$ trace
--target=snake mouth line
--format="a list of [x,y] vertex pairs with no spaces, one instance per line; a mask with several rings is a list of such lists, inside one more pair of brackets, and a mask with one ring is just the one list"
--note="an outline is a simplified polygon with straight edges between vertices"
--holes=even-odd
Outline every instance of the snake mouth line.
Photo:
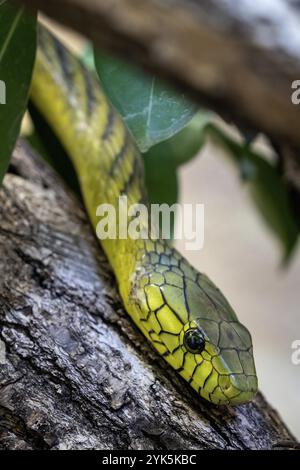
[[257,388],[246,390],[239,390],[232,386],[225,390],[218,385],[212,392],[206,392],[204,388],[200,388],[198,392],[201,397],[207,400],[216,405],[233,406],[241,405],[247,403],[252,400],[255,396],[257,392]]
[[[222,392],[228,400],[231,405],[237,405],[245,403],[251,400],[256,394],[258,389],[257,384],[257,379],[255,375],[244,375],[237,379],[235,378],[234,374],[230,374],[228,384],[224,385],[226,386],[221,387]],[[239,383],[239,380],[242,380],[242,383]]]

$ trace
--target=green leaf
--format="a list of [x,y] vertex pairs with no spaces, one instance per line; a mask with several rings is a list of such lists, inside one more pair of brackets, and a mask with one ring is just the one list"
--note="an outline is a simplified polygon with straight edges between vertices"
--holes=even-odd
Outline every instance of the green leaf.
[[67,184],[72,191],[81,199],[81,193],[78,179],[72,164],[65,150],[60,142],[42,115],[30,100],[28,108],[34,127],[34,132],[26,138],[32,146],[45,161],[52,166]]
[[0,1],[0,78],[5,84],[5,104],[0,104],[0,133],[1,137],[0,158],[0,184],[8,168],[10,158],[17,138],[19,134],[22,118],[26,109],[36,49],[36,18],[24,12],[24,8],[15,6],[5,1]]
[[[152,147],[148,152],[142,154],[144,159],[146,185],[150,203],[155,204],[167,204],[171,206],[177,202],[178,198],[178,188],[177,167],[182,164],[187,162],[199,152],[205,141],[205,130],[206,126],[211,120],[212,114],[204,112],[199,112],[185,128],[173,137]],[[174,222],[172,219],[172,233],[174,233]]]
[[188,162],[198,154],[205,142],[206,138],[206,134],[205,130],[207,125],[211,122],[213,114],[208,112],[203,111],[198,113],[185,128],[169,139],[158,144],[145,153],[145,159],[149,155],[151,156],[154,152],[157,156],[158,164],[159,166],[165,158],[171,160],[176,167]]
[[[155,147],[146,154],[143,154],[145,167],[145,180],[150,204],[167,204],[170,206],[177,202],[178,196],[178,183],[176,165],[171,155],[167,153],[162,159],[160,153],[156,151]],[[171,233],[174,234],[174,220],[171,218]],[[161,221],[156,221],[161,228]]]
[[197,106],[189,101],[184,95],[176,92],[155,77],[147,74],[138,68],[103,52],[95,52],[95,65],[105,91],[112,103],[118,110],[122,116],[127,126],[133,135],[141,151],[145,152],[158,143],[171,137],[185,127],[198,110]]
[[207,130],[210,136],[224,147],[227,151],[232,160],[238,167],[240,174],[248,189],[252,199],[255,205],[266,224],[277,237],[283,247],[284,253],[283,264],[288,263],[295,248],[299,237],[299,229],[289,202],[288,190],[282,178],[275,165],[250,149],[249,146],[244,146],[239,144],[230,138],[214,125],[210,125]]
[[249,189],[253,200],[268,226],[272,229],[282,243],[284,251],[283,264],[288,263],[297,243],[299,234],[297,225],[290,207],[286,188],[275,168],[270,165],[267,161],[252,158],[251,159],[255,166],[257,173]]
[[89,69],[94,71],[96,70],[95,65],[94,53],[93,48],[90,44],[91,43],[87,43],[87,45],[85,46],[81,55],[81,59],[84,65]]

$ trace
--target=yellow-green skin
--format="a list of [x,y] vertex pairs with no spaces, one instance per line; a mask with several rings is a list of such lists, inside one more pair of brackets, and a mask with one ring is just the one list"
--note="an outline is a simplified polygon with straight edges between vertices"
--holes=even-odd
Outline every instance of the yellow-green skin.
[[[257,391],[257,381],[253,357],[251,336],[245,327],[241,324],[224,296],[208,278],[194,269],[169,243],[163,240],[133,240],[129,238],[100,240],[115,274],[125,308],[136,324],[158,352],[196,391],[200,396],[215,404],[239,404],[251,400]],[[96,77],[90,72],[56,39],[45,28],[39,27],[39,44],[31,92],[31,98],[47,120],[65,147],[72,160],[78,176],[86,207],[95,230],[100,219],[96,214],[97,207],[104,202],[117,206],[119,195],[128,196],[128,205],[135,203],[147,203],[144,185],[142,159],[130,135],[118,114],[106,98]],[[201,331],[205,339],[205,349],[200,353],[191,353],[184,342],[185,333],[192,329]]]

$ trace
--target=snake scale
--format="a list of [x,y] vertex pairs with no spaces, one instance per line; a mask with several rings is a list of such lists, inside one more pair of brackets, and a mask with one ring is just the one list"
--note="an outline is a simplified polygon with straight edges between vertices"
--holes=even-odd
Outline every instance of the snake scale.
[[[115,274],[124,307],[135,323],[161,356],[182,376],[201,397],[217,405],[234,405],[250,401],[257,391],[257,380],[253,356],[251,336],[245,327],[239,322],[235,313],[218,288],[203,274],[194,269],[167,240],[155,239],[108,238],[100,241]],[[96,211],[100,203],[107,203],[117,206],[119,195],[127,195],[128,204],[140,203],[147,204],[142,158],[130,134],[119,115],[106,97],[97,78],[55,37],[45,27],[39,26],[38,49],[31,90],[31,99],[59,138],[71,159],[77,174],[86,208],[93,226],[96,230],[98,219]]]

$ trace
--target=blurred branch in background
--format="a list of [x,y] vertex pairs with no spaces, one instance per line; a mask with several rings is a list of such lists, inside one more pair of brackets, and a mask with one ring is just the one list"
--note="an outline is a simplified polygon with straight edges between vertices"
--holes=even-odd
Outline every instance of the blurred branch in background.
[[243,128],[263,132],[277,142],[287,142],[298,148],[300,144],[300,107],[292,104],[292,82],[300,78],[300,4],[290,0],[278,0],[257,2],[229,0],[225,1],[216,0],[100,0],[23,0],[28,6],[40,8],[44,13],[89,37],[97,47],[105,47],[157,73],[188,93],[202,105],[214,110]]

